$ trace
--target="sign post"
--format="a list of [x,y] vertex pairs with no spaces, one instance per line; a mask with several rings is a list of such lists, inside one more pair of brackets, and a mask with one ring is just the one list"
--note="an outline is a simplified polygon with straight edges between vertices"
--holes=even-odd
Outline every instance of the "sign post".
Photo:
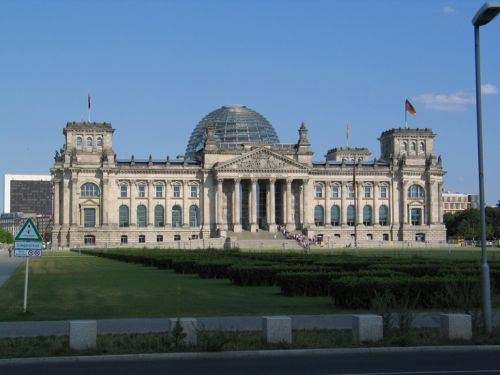
[[15,238],[14,247],[14,255],[17,257],[26,257],[25,279],[24,292],[23,312],[27,312],[27,297],[28,285],[29,263],[29,258],[33,256],[42,257],[42,239],[35,224],[33,222],[31,218],[28,219],[20,230]]

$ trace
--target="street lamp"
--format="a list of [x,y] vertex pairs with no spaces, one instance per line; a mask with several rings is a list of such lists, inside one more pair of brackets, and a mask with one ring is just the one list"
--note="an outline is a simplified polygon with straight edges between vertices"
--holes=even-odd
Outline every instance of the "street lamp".
[[492,331],[492,313],[490,283],[490,272],[487,260],[486,241],[486,229],[485,210],[484,187],[483,158],[482,129],[481,85],[480,66],[480,36],[479,27],[489,23],[500,11],[500,4],[490,3],[485,3],[479,10],[474,17],[472,21],[474,26],[475,42],[475,59],[476,81],[476,100],[477,122],[478,154],[479,179],[480,201],[481,248],[482,250],[481,255],[482,293],[482,304],[485,330],[489,335]]

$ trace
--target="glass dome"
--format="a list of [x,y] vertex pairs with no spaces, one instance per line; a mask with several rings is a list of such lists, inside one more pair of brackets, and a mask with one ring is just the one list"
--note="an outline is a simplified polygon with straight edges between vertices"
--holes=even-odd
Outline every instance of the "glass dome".
[[195,152],[203,148],[206,137],[206,129],[209,124],[215,125],[215,139],[220,143],[238,144],[243,143],[255,143],[260,144],[279,143],[279,139],[274,129],[264,116],[253,110],[244,106],[223,106],[207,115],[201,120],[193,131],[186,149],[186,157],[193,158]]

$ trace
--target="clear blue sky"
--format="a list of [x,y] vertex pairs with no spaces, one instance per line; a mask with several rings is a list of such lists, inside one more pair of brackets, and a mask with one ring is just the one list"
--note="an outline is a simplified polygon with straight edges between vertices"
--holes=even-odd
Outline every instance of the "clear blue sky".
[[[68,121],[78,121],[86,118],[87,89],[93,96],[92,120],[111,122],[115,128],[114,147],[119,157],[160,158],[184,153],[191,131],[205,114],[225,104],[244,104],[263,114],[274,125],[282,143],[296,143],[301,120],[307,124],[316,160],[322,160],[328,148],[345,145],[345,124],[351,124],[351,145],[369,147],[374,158],[380,155],[378,137],[383,130],[404,125],[404,101],[407,96],[417,109],[417,116],[409,119],[410,127],[431,127],[437,134],[435,152],[442,155],[446,171],[445,186],[446,190],[477,193],[477,153],[474,91],[473,16],[484,1],[296,1],[260,0],[242,1],[4,1],[0,2],[0,121],[1,127],[0,174],[49,174],[55,150],[63,145],[62,129]],[[485,147],[485,174],[487,201],[493,203],[499,199],[500,173],[500,21],[499,17],[482,29],[482,69],[485,88],[483,99]]]

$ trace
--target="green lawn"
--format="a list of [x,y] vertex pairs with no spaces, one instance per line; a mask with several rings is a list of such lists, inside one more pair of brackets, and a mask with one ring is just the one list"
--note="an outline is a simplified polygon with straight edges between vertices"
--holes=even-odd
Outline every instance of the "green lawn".
[[28,313],[22,313],[24,274],[24,263],[20,266],[14,275],[0,289],[0,321],[19,320],[47,320],[166,317],[185,316],[218,316],[274,314],[325,314],[339,312],[329,297],[287,297],[280,295],[278,287],[241,287],[233,285],[226,279],[202,279],[195,275],[182,275],[169,271],[95,257],[87,256],[64,257],[60,256],[44,256],[43,258],[30,260],[28,304]]

